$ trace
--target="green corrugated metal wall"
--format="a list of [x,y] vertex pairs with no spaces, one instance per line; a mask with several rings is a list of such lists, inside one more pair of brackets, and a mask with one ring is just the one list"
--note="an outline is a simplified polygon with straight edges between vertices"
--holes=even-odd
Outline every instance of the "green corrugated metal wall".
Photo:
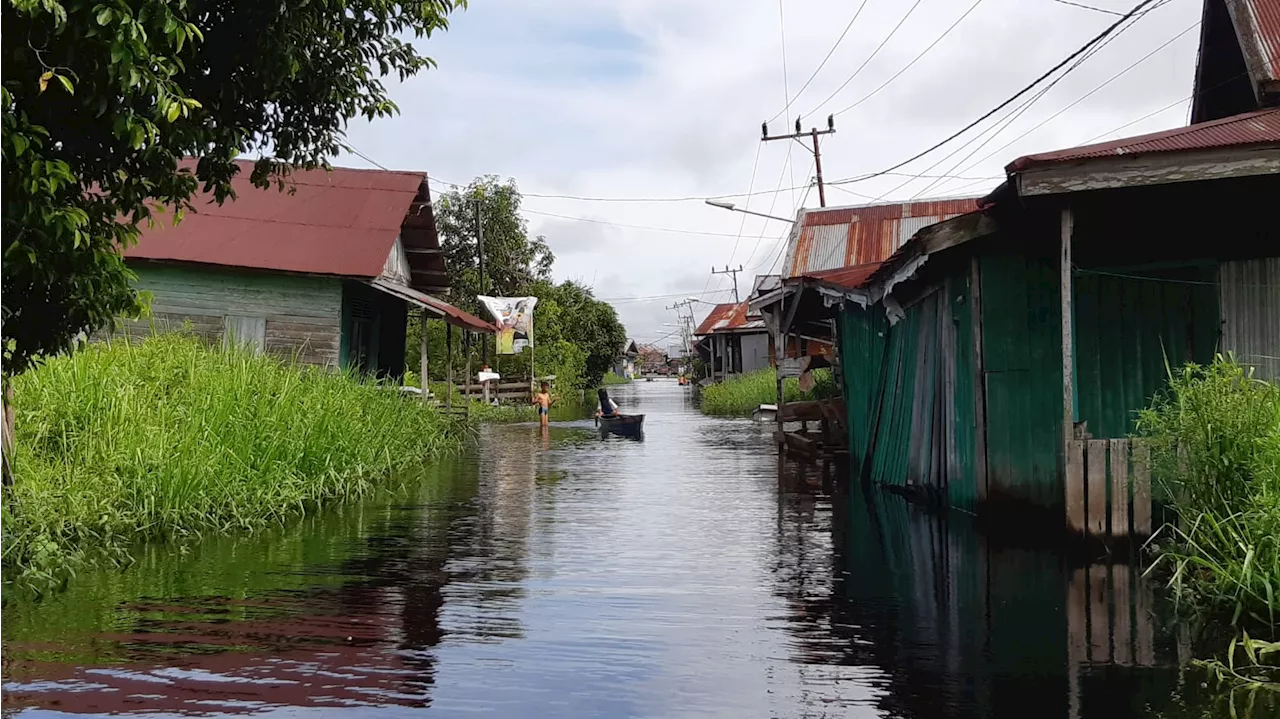
[[905,317],[890,327],[881,305],[866,309],[849,307],[841,315],[840,332],[851,459],[855,474],[878,484],[928,486],[952,507],[976,512],[978,498],[976,468],[973,355],[969,288],[967,274],[945,279],[935,291],[904,310]]
[[1089,433],[1096,438],[1123,438],[1132,432],[1135,415],[1167,381],[1166,357],[1173,368],[1190,361],[1205,363],[1212,359],[1218,339],[1219,321],[1215,266],[1159,270],[1127,270],[1123,275],[1080,270],[1074,278],[1074,309],[1076,421],[1086,421]]
[[1056,257],[1039,255],[1022,250],[993,250],[980,255],[983,357],[986,399],[987,495],[988,500],[1026,502],[1042,507],[1061,509],[1063,503],[1061,470],[1062,383],[1059,273]]

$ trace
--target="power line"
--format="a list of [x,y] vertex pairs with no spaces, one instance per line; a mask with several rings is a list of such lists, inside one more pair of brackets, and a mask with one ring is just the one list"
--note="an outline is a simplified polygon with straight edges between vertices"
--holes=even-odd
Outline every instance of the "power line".
[[[978,154],[985,147],[1008,129],[1030,110],[1035,105],[1047,95],[1072,72],[1088,61],[1104,49],[1127,31],[1138,23],[1142,18],[1170,2],[1170,0],[1162,0],[1158,4],[1154,5],[1135,16],[1132,20],[1104,42],[1099,43],[1073,63],[1070,67],[1060,74],[1033,96],[1011,112],[994,125],[971,139],[959,147],[957,147],[932,165],[926,171],[931,171],[962,152],[976,141],[982,140],[976,147],[952,166],[948,172],[955,171],[973,156]],[[921,196],[940,184],[942,180],[935,180],[911,196],[911,201]],[[911,181],[910,179],[909,182],[903,183],[885,194],[892,194],[907,186]],[[1089,95],[1102,89],[1099,87],[1093,90]],[[1132,69],[1138,65],[1134,64],[1128,69]],[[985,133],[988,138],[982,139]],[[1124,72],[1128,72],[1127,68]]]
[[857,10],[836,41],[819,65],[798,91],[790,100],[785,107],[766,122],[772,122],[787,113],[791,104],[795,102],[803,93],[816,77],[830,59],[845,37],[867,4],[867,0],[862,0]]
[[1053,1],[1061,4],[1075,7],[1115,16],[1122,16],[1120,12],[1071,1],[1072,0],[1053,0]]
[[962,173],[982,164],[993,156],[1003,151],[1013,144],[1052,121],[1112,83],[1161,51],[1201,24],[1197,21],[1147,54],[1090,91],[1000,147],[981,158],[967,167]]
[[[786,57],[786,50],[785,29],[783,7],[783,0],[778,0],[782,62],[782,68],[784,91],[784,112],[789,112],[791,102],[788,84],[788,75]],[[791,161],[792,148],[788,146],[788,163]],[[792,167],[791,174],[791,184],[795,186],[794,175],[794,170]]]
[[732,291],[727,289],[698,292],[694,291],[676,292],[656,295],[606,298],[596,298],[601,301],[613,303],[644,302],[665,300],[695,296],[701,297],[702,296],[726,293]]
[[833,92],[806,115],[811,115],[815,113],[844,89],[851,81],[857,77],[860,73],[892,38],[921,3],[923,0],[917,0],[891,31],[855,71]]
[[927,155],[950,142],[1014,102],[1021,97],[1115,31],[1118,27],[1135,14],[1157,0],[1141,0],[1133,9],[1119,20],[1111,25],[1060,62],[1013,95],[976,119],[941,141],[920,152],[881,171],[864,176],[860,179],[868,179],[885,174],[889,171],[896,170]]
[[834,115],[840,115],[855,108],[878,93],[885,87],[908,70],[928,53],[984,1],[976,0],[968,9],[928,46],[906,65],[882,84],[850,105],[834,113]]
[[703,231],[629,224],[596,219],[571,216],[532,210],[522,208],[520,211],[525,213],[562,219],[641,230],[681,234],[726,237],[737,237],[735,233]]

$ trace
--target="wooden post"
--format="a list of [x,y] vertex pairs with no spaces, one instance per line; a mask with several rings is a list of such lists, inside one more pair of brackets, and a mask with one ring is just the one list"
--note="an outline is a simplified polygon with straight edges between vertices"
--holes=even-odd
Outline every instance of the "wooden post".
[[1064,484],[1068,494],[1065,498],[1066,506],[1070,508],[1076,499],[1069,494],[1075,489],[1070,481],[1072,456],[1069,450],[1074,436],[1073,346],[1072,325],[1072,239],[1074,220],[1072,210],[1068,207],[1061,210],[1061,233],[1060,272],[1062,379],[1063,393],[1063,422],[1062,453],[1064,465],[1063,477],[1068,480]]
[[1132,454],[1133,458],[1133,531],[1135,535],[1144,536],[1150,536],[1152,529],[1152,508],[1150,474],[1150,447],[1144,442],[1133,442]]
[[1107,531],[1107,456],[1108,440],[1085,440],[1088,494],[1088,511],[1087,522],[1089,533],[1097,538],[1105,538]]
[[454,389],[452,355],[453,343],[453,325],[446,321],[445,323],[446,331],[446,390],[445,405],[447,409],[452,409],[452,397]]
[[472,374],[471,351],[471,332],[464,329],[463,334],[464,351],[466,359],[465,361],[464,390],[464,404],[468,417],[471,404],[471,383],[470,379]]
[[1110,645],[1111,633],[1109,606],[1109,567],[1104,564],[1094,564],[1089,571],[1090,584],[1089,588],[1090,602],[1090,660],[1095,663],[1109,663],[1111,659]]
[[1129,536],[1129,482],[1128,478],[1129,448],[1129,439],[1111,439],[1109,455],[1110,461],[1111,521],[1110,533],[1113,538],[1125,537]]
[[426,309],[422,309],[421,314],[420,367],[421,400],[427,403],[429,396],[429,366],[428,339],[429,315]]
[[1084,465],[1084,451],[1085,442],[1081,440],[1072,440],[1067,443],[1066,468],[1066,501],[1068,530],[1084,533],[1086,528],[1085,488]]

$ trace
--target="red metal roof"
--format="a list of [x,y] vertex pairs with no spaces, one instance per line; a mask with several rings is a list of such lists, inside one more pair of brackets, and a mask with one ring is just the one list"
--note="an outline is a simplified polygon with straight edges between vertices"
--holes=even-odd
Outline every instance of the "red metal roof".
[[976,209],[977,198],[942,200],[801,210],[790,238],[783,277],[808,276],[819,272],[856,267],[883,261],[921,228]]
[[856,289],[862,287],[866,281],[883,263],[879,261],[865,264],[833,270],[829,270],[811,273],[802,276],[802,278],[814,280],[829,285],[850,289]]
[[1246,61],[1259,66],[1249,68],[1258,82],[1275,82],[1280,80],[1280,0],[1233,0],[1229,6]]
[[1280,143],[1280,108],[1270,108],[1174,129],[1129,138],[1021,157],[1008,165],[1005,170],[1011,173],[1037,166],[1085,159],[1122,156],[1144,153],[1174,152],[1244,145]]
[[179,225],[159,221],[153,228],[144,228],[137,244],[124,252],[127,258],[173,261],[296,272],[363,277],[379,276],[425,177],[425,173],[335,168],[331,171],[296,171],[288,178],[286,190],[256,188],[250,183],[251,162],[239,162],[241,169],[231,183],[238,197],[219,206],[210,195],[198,194],[193,200],[196,210],[187,214]]
[[715,305],[707,316],[694,332],[694,336],[703,336],[718,332],[750,331],[758,329],[763,330],[764,326],[762,319],[751,316],[747,300],[739,303],[724,303]]

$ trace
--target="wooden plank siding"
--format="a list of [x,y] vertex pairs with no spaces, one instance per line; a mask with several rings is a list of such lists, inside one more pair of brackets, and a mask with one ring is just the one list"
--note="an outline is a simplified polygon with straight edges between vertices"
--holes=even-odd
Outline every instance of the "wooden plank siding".
[[265,318],[265,351],[308,364],[337,367],[339,363],[341,303],[342,299],[341,280],[333,278],[188,266],[135,263],[131,265],[138,277],[137,287],[152,294],[151,319],[127,322],[124,333],[134,337],[155,331],[172,331],[187,327],[190,331],[212,343],[221,342],[227,315]]

